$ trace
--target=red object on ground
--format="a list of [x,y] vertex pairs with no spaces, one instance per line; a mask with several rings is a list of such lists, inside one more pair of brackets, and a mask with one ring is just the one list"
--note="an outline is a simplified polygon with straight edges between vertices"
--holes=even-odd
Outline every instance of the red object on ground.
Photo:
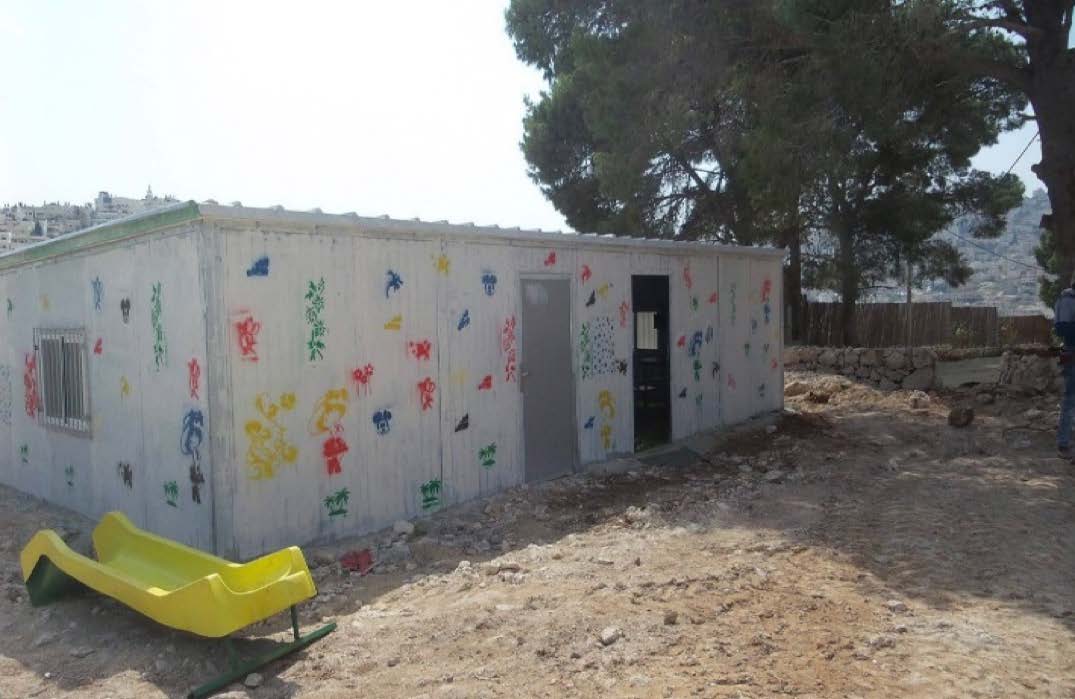
[[371,551],[367,549],[348,551],[339,558],[342,567],[349,571],[357,572],[361,575],[365,575],[373,566],[373,559]]

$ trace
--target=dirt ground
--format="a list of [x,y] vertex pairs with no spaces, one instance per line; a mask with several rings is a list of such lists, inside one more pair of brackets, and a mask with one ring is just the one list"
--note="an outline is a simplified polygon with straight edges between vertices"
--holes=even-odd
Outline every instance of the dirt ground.
[[[774,428],[760,427],[730,436],[703,458],[672,452],[666,464],[644,465],[617,475],[571,477],[440,512],[407,537],[390,532],[307,552],[321,595],[300,614],[304,630],[332,618],[340,628],[310,649],[268,666],[257,689],[234,685],[228,697],[516,697],[522,696],[681,697],[1075,697],[1075,467],[1053,456],[1054,398],[1000,394],[885,394],[839,379],[789,374],[789,397],[788,412]],[[223,666],[220,644],[164,629],[106,598],[87,594],[38,610],[29,606],[18,570],[18,550],[37,528],[60,526],[76,546],[82,544],[93,523],[12,491],[0,491],[0,697],[176,697]],[[372,545],[382,563],[364,578],[342,571],[335,559],[344,549]],[[288,635],[286,614],[250,629],[240,649],[251,654]],[[955,403],[973,405],[978,415],[971,426],[957,430],[946,422]]]

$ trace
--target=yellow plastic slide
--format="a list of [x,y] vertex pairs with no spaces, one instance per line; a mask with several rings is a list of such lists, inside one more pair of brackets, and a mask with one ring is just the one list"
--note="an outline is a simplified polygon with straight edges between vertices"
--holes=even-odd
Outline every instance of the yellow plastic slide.
[[38,531],[21,553],[21,568],[34,605],[46,604],[60,596],[75,581],[115,599],[163,625],[209,637],[220,638],[316,595],[315,585],[300,549],[293,546],[244,564],[233,563],[136,528],[121,512],[106,513],[92,534],[98,561],[72,551],[53,530]]

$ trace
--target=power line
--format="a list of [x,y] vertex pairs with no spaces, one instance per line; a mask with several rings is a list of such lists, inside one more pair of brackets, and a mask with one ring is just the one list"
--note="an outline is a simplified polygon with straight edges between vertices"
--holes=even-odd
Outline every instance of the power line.
[[1011,173],[1014,168],[1022,158],[1025,154],[1029,148],[1038,137],[1040,133],[1039,129],[1030,140],[1019,155],[1008,169],[1006,175]]
[[1048,271],[1036,264],[1031,264],[1005,256],[977,243],[951,230],[945,232],[971,245],[996,257],[1001,259],[1039,271],[1046,272]]

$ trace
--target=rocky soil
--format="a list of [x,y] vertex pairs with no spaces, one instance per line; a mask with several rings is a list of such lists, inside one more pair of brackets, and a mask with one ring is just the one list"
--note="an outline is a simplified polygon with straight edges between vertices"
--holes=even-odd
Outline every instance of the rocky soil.
[[[360,540],[306,551],[321,593],[300,614],[304,629],[331,618],[340,629],[306,651],[269,665],[225,697],[480,697],[559,696],[644,697],[1075,697],[1075,466],[1053,457],[1051,428],[1056,406],[1015,392],[977,389],[944,396],[916,391],[883,393],[841,377],[788,374],[788,413],[777,424],[735,433],[701,456],[673,451],[664,465],[644,465],[616,475],[572,477],[509,492]],[[0,494],[0,696],[174,697],[224,665],[219,644],[161,628],[106,598],[86,594],[40,610],[29,606],[18,571],[18,550],[39,527],[56,527],[79,548],[92,523],[7,489]],[[249,630],[240,650],[250,654],[288,636],[288,619],[282,615]],[[378,564],[365,577],[342,570],[340,553],[369,546]],[[963,429],[947,424],[951,407],[973,407],[974,419]]]

